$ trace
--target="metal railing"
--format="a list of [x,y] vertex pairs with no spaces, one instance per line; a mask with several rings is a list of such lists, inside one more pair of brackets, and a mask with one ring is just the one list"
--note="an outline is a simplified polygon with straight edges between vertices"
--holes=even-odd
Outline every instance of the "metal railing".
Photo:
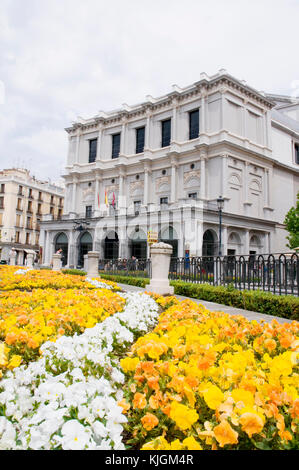
[[151,259],[135,259],[131,258],[129,259],[105,259],[99,260],[99,271],[103,273],[118,275],[127,276],[142,277],[147,278],[151,277]]
[[[231,286],[239,290],[261,290],[281,295],[299,295],[299,255],[295,253],[293,254],[281,254],[247,255],[207,256],[187,258],[171,258],[169,274],[169,279],[174,280],[180,280],[192,283],[206,283],[216,286]],[[105,273],[118,275],[151,278],[151,259],[131,259],[103,259],[99,261],[99,271]]]
[[239,290],[261,290],[283,295],[299,295],[299,274],[298,265],[299,255],[295,253],[293,254],[276,254],[237,256],[238,255],[224,256],[208,256],[188,258],[171,258],[169,278],[175,280],[182,280],[194,283],[207,283],[218,286],[232,286]]

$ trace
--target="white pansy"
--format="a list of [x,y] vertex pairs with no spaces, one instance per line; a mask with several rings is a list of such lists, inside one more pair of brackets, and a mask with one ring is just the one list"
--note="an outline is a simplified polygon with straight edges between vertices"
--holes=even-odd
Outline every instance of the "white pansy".
[[61,431],[62,435],[62,439],[61,443],[64,450],[76,450],[83,449],[87,448],[90,441],[91,435],[91,431],[78,422],[78,421],[74,419],[66,422],[62,427]]
[[[41,346],[42,356],[39,360],[26,366],[22,366],[7,372],[0,382],[0,400],[4,407],[6,417],[2,417],[2,429],[0,425],[0,447],[4,449],[47,449],[62,448],[66,450],[77,449],[125,449],[122,440],[123,423],[128,421],[117,402],[123,398],[122,385],[125,379],[114,351],[125,351],[134,340],[134,334],[141,334],[154,326],[157,320],[159,308],[152,298],[145,294],[121,293],[126,302],[123,312],[117,313],[91,328],[85,330],[83,334],[70,337],[62,336],[55,343],[48,341]],[[2,430],[4,419],[7,427],[6,435]],[[18,435],[18,445],[15,443]]]
[[14,448],[16,443],[15,441],[16,437],[16,431],[14,427],[10,421],[5,417],[4,416],[0,416],[0,449],[4,450],[7,449],[9,450]]

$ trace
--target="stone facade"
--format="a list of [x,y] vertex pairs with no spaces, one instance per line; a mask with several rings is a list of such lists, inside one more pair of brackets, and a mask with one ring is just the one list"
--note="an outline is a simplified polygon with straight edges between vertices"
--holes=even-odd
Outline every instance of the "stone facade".
[[[221,195],[224,199],[222,218],[221,254],[237,254],[286,252],[286,237],[283,222],[286,213],[295,202],[299,186],[296,144],[299,140],[299,100],[261,93],[222,70],[211,78],[202,73],[199,81],[185,88],[174,86],[171,92],[159,98],[148,97],[144,103],[106,113],[102,112],[93,118],[79,121],[66,130],[70,139],[65,176],[66,192],[64,214],[60,221],[47,220],[42,222],[43,263],[48,264],[60,241],[64,243],[64,262],[69,266],[82,266],[86,251],[98,251],[101,259],[117,257],[126,258],[133,255],[139,258],[150,256],[146,240],[148,230],[159,232],[159,240],[172,244],[175,256],[210,254],[219,254],[219,216],[216,200]],[[162,148],[162,123],[171,119],[171,138],[168,146]],[[190,113],[195,110],[199,113],[198,136],[190,138]],[[144,147],[142,152],[136,153],[136,130],[144,126]],[[120,134],[120,148],[118,158],[112,158],[113,135]],[[90,141],[97,139],[96,156],[90,164]],[[104,202],[107,193],[108,207]]]

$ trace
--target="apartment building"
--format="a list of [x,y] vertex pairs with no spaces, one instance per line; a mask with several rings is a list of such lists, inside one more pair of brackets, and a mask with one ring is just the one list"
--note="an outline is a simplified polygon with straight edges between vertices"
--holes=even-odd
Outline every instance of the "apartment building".
[[11,168],[0,171],[0,260],[8,262],[10,249],[14,247],[17,252],[17,265],[24,265],[26,261],[27,250],[35,250],[38,256],[40,253],[40,226],[43,216],[50,213],[54,220],[58,220],[62,217],[64,201],[64,189],[56,185],[40,181],[31,176],[28,170]]

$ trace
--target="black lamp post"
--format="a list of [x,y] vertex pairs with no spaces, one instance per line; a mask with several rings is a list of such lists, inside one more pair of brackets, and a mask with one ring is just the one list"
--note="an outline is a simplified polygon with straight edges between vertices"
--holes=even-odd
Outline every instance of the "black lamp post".
[[219,246],[218,255],[220,256],[222,255],[222,251],[221,247],[222,243],[222,212],[224,205],[224,200],[222,196],[218,196],[220,197],[217,200],[217,205],[219,213]]

